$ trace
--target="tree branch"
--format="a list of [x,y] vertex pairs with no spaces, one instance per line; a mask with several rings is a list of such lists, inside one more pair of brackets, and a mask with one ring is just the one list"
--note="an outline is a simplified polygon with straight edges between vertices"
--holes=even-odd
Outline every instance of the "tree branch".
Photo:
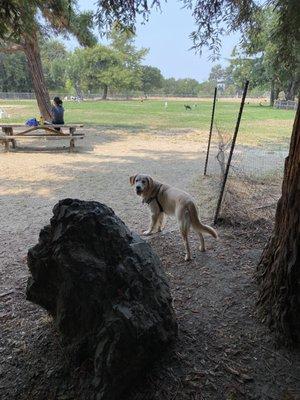
[[23,51],[23,46],[18,44],[16,44],[6,47],[0,47],[0,53],[13,53],[19,51]]

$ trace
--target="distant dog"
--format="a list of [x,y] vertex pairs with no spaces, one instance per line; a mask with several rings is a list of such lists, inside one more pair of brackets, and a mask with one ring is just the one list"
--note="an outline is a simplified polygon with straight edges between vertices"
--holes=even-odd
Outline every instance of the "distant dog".
[[188,110],[192,110],[190,106],[188,105],[184,105],[185,109]]
[[179,227],[184,243],[186,252],[185,259],[187,261],[191,259],[190,248],[188,238],[189,231],[191,226],[198,234],[200,239],[200,251],[205,251],[205,246],[203,233],[207,233],[216,238],[218,237],[217,232],[211,227],[200,222],[194,200],[189,194],[178,189],[154,180],[148,175],[138,174],[130,177],[130,184],[135,186],[136,194],[142,197],[144,203],[149,205],[151,213],[150,227],[144,233],[144,235],[150,235],[154,233],[159,232],[164,228],[165,215],[175,215],[177,219]]

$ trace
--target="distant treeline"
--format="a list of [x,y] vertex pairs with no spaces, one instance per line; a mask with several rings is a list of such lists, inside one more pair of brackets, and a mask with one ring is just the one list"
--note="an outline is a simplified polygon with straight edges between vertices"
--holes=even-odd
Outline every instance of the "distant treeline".
[[[225,68],[218,64],[212,66],[208,80],[204,82],[199,82],[195,79],[187,78],[183,79],[165,78],[159,69],[153,66],[143,65],[143,61],[149,49],[137,49],[134,42],[134,36],[112,30],[109,37],[109,45],[97,44],[91,47],[79,48],[73,51],[68,51],[63,43],[56,40],[46,40],[40,37],[39,45],[43,68],[47,87],[50,92],[63,93],[80,97],[85,97],[91,93],[100,93],[104,99],[110,94],[129,94],[137,92],[144,96],[152,94],[174,96],[211,96],[216,85],[221,95],[235,96],[240,94],[246,79],[250,80],[250,95],[259,96],[271,94],[271,104],[278,96],[281,90],[286,100],[294,100],[300,85],[299,68],[288,70],[283,66],[277,64],[276,43],[269,43],[267,32],[263,32],[258,46],[250,34],[245,43],[235,48]],[[33,88],[24,53],[0,53],[0,92],[32,92]],[[273,13],[267,10],[262,16],[270,24],[274,18]]]
[[[214,66],[208,80],[201,83],[195,79],[188,78],[182,79],[164,78],[160,70],[154,66],[143,65],[143,59],[147,52],[146,48],[138,51],[132,43],[113,43],[109,46],[99,45],[89,48],[81,48],[71,52],[67,50],[63,43],[55,40],[41,42],[41,58],[47,86],[49,91],[82,97],[92,93],[101,93],[104,99],[108,93],[125,93],[139,92],[143,95],[155,94],[159,95],[186,96],[211,95],[216,84],[224,95],[235,95],[242,90],[243,78],[235,79],[227,73],[226,80],[224,80],[224,71],[220,65]],[[27,62],[24,54],[20,52],[11,54],[0,53],[0,92],[33,92],[33,87],[27,66]],[[257,92],[262,95],[269,87],[258,87]]]

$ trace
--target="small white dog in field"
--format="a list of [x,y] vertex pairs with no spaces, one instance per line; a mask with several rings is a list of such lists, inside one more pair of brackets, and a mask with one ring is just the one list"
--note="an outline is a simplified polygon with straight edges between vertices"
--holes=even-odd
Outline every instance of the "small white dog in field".
[[218,238],[217,232],[210,226],[202,224],[199,219],[197,210],[193,198],[187,193],[178,189],[154,180],[148,175],[142,174],[138,174],[130,177],[130,184],[135,187],[136,194],[142,197],[144,203],[148,204],[150,208],[151,214],[150,227],[142,234],[147,235],[162,231],[164,224],[165,215],[175,215],[177,219],[179,227],[184,243],[186,252],[185,259],[187,261],[191,259],[190,248],[188,238],[189,231],[191,226],[198,234],[200,239],[200,251],[205,251],[205,246],[203,233],[211,234],[214,238]]

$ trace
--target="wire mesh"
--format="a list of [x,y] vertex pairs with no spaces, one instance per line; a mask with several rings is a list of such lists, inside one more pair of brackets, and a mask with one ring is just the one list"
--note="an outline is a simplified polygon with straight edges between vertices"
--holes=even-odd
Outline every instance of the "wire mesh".
[[[237,140],[236,145],[232,158],[219,215],[219,221],[234,224],[239,224],[257,222],[269,224],[273,224],[277,201],[280,196],[285,157],[288,155],[288,147],[279,149],[274,147],[274,143],[262,142],[265,144],[258,146],[251,145],[246,145],[240,142],[239,138],[243,133],[243,122],[242,120]],[[207,169],[211,180],[211,187],[214,192],[214,199],[215,203],[220,193],[233,137],[234,127],[240,104],[236,101],[236,108],[231,105],[230,112],[236,116],[229,117],[225,107],[220,111],[217,103],[211,141],[210,155]]]

